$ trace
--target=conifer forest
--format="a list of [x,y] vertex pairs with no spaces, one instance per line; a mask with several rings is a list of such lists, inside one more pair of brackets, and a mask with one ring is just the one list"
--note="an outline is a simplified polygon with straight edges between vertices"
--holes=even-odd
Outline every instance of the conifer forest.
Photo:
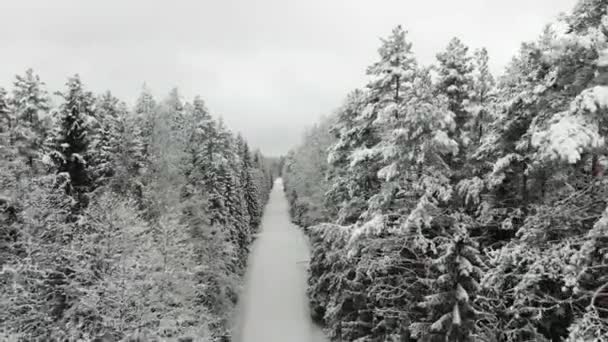
[[160,102],[144,87],[133,109],[108,92],[96,95],[89,92],[77,74],[67,79],[58,107],[51,107],[45,85],[31,69],[17,76],[10,90],[0,89],[1,138],[0,161],[1,216],[0,255],[0,341],[89,341],[97,336],[138,341],[166,340],[181,336],[197,336],[209,341],[224,341],[229,334],[229,319],[238,297],[241,276],[244,272],[250,243],[258,228],[263,207],[268,197],[276,170],[275,163],[250,147],[242,137],[234,134],[219,120],[213,117],[201,97],[185,102],[175,88]]
[[370,81],[347,95],[342,106],[308,131],[302,144],[290,152],[285,161],[284,175],[293,221],[305,228],[312,244],[308,292],[313,318],[325,327],[332,341],[472,341],[495,342],[553,341],[608,341],[608,193],[606,143],[608,104],[608,1],[580,0],[573,11],[547,27],[536,40],[524,43],[500,78],[489,73],[487,50],[465,46],[459,38],[452,39],[431,66],[418,63],[405,28],[398,26],[380,42],[376,61],[365,70]]
[[0,86],[0,342],[44,341],[55,342],[347,342],[608,342],[608,0],[574,0],[575,6],[521,46],[500,75],[493,71],[489,49],[465,44],[463,36],[447,40],[430,64],[421,60],[405,23],[397,24],[379,40],[369,66],[359,71],[366,81],[343,96],[342,105],[312,122],[299,143],[282,156],[264,153],[214,111],[200,95],[188,99],[177,86],[159,97],[145,82],[134,101],[123,100],[110,91],[99,92],[77,73],[65,78],[63,88],[52,89],[34,68],[24,70]]

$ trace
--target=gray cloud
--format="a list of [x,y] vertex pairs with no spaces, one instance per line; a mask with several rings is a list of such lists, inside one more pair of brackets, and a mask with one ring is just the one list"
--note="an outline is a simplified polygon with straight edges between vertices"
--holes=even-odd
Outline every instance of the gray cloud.
[[243,133],[253,144],[269,154],[283,153],[297,142],[305,127],[314,123],[320,115],[327,114],[337,107],[349,90],[365,84],[364,70],[375,58],[379,37],[384,36],[398,23],[409,30],[414,49],[422,63],[432,63],[436,53],[443,49],[451,37],[458,36],[473,48],[486,46],[490,52],[493,70],[499,73],[523,41],[534,39],[546,24],[560,12],[570,10],[576,0],[459,0],[317,0],[295,1],[280,0],[154,1],[130,0],[83,1],[79,0],[26,1],[4,1],[0,8],[0,42],[2,46],[0,69],[0,85],[9,86],[15,74],[33,66],[52,90],[61,89],[68,74],[80,73],[86,85],[96,92],[109,89],[130,103],[135,99],[144,80],[159,97],[176,84],[188,99],[199,93],[217,116],[222,116],[230,127]]

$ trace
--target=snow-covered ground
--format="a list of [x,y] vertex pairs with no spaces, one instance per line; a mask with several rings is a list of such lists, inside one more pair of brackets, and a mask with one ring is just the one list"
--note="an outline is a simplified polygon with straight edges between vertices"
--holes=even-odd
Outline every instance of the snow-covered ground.
[[254,244],[246,277],[246,283],[240,306],[240,311],[234,334],[234,342],[318,342],[327,341],[320,329],[311,322],[306,294],[306,271],[308,256],[308,245],[305,237],[299,228],[291,223],[288,214],[288,205],[284,195],[282,182],[279,178],[276,182],[265,210],[260,233]]

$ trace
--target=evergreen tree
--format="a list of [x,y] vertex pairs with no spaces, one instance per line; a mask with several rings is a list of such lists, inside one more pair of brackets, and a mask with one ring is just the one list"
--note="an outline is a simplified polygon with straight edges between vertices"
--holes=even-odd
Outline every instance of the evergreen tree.
[[[298,224],[305,227],[324,222],[333,218],[324,205],[324,189],[329,189],[327,175],[329,167],[327,163],[328,148],[334,141],[329,129],[333,122],[334,118],[326,118],[320,124],[313,127],[305,134],[303,144],[289,158],[289,166],[285,169],[284,180],[285,187],[292,190],[292,194],[298,197],[292,199],[292,220]],[[337,186],[334,191],[342,191]]]
[[94,98],[92,94],[84,89],[79,76],[76,75],[68,79],[66,92],[58,94],[63,98],[63,103],[61,104],[57,113],[57,125],[53,134],[52,140],[54,149],[51,153],[52,158],[57,164],[59,172],[65,172],[69,175],[72,186],[79,192],[88,190],[91,185],[93,180],[89,170],[86,155],[90,147],[90,125],[94,115]]
[[163,103],[163,107],[165,111],[163,114],[169,116],[170,127],[171,131],[175,133],[175,135],[173,138],[176,142],[184,143],[184,137],[181,133],[185,131],[187,122],[185,107],[184,103],[179,92],[177,88],[173,88],[170,92],[168,96]]
[[453,233],[442,247],[442,254],[432,262],[438,273],[432,288],[433,294],[427,296],[419,305],[428,311],[430,322],[415,324],[412,328],[415,337],[420,337],[422,341],[474,341],[474,336],[476,316],[473,304],[476,294],[481,290],[479,282],[483,274],[483,263],[481,259],[477,244],[469,237],[465,226],[456,226]]
[[415,74],[416,65],[416,61],[411,51],[412,44],[406,40],[407,33],[400,25],[392,30],[391,35],[385,39],[381,39],[382,43],[378,51],[380,60],[375,63],[368,68],[367,73],[370,77],[370,81],[368,85],[372,97],[376,97],[382,107],[392,113],[396,108],[390,108],[386,109],[390,104],[399,105],[400,99],[406,98],[406,93],[412,86],[411,82]]
[[240,134],[237,138],[237,147],[239,150],[239,154],[242,161],[240,178],[243,184],[244,194],[248,213],[250,220],[249,225],[252,229],[256,229],[259,226],[261,218],[261,211],[259,203],[260,191],[257,187],[257,185],[254,181],[252,159],[248,145]]
[[90,150],[88,153],[89,167],[92,178],[99,184],[103,184],[116,173],[116,162],[120,141],[119,122],[121,115],[119,105],[119,99],[115,98],[110,92],[107,92],[97,99],[95,107],[95,123],[91,128]]
[[439,79],[437,82],[437,92],[447,95],[449,102],[449,109],[456,115],[455,119],[457,130],[457,138],[464,139],[460,135],[465,126],[470,119],[470,115],[466,109],[466,105],[469,99],[473,84],[472,74],[473,70],[473,65],[467,47],[457,38],[453,38],[448,45],[446,51],[441,53],[437,54]]
[[191,189],[186,192],[198,191],[197,188],[204,187],[204,180],[205,174],[210,168],[210,160],[208,152],[215,134],[215,124],[203,101],[198,95],[194,100],[191,108],[191,112],[189,116],[190,121],[187,135],[188,137],[185,147],[186,153],[185,168],[184,172],[188,180],[188,185]]
[[144,138],[141,132],[137,118],[128,110],[123,101],[117,105],[117,131],[115,135],[117,139],[114,149],[113,161],[115,170],[111,183],[113,187],[116,191],[131,189],[137,197],[141,199],[142,193],[142,188],[141,179],[145,172],[148,162],[145,154],[145,149]]
[[329,130],[335,135],[336,139],[335,143],[330,146],[327,158],[329,166],[328,167],[329,188],[325,195],[324,204],[328,209],[331,218],[341,223],[352,223],[357,220],[362,211],[362,201],[355,195],[359,193],[351,181],[352,173],[349,172],[348,167],[350,163],[349,157],[355,147],[363,143],[366,136],[361,134],[357,127],[357,119],[364,109],[367,99],[367,94],[360,90],[356,90],[348,95],[343,105],[336,113],[337,119]]
[[6,149],[10,143],[10,136],[12,129],[13,114],[9,104],[9,98],[7,97],[7,93],[5,89],[0,87],[0,136],[1,146]]
[[44,124],[43,118],[48,112],[50,108],[48,96],[44,88],[44,83],[40,81],[39,76],[34,74],[32,69],[28,69],[23,76],[17,75],[14,84],[12,100],[13,115],[12,124],[13,133],[11,141],[17,146],[19,153],[30,168],[34,168],[34,161],[39,160],[46,135],[46,128]]
[[[454,118],[444,98],[433,95],[428,71],[422,69],[413,83],[415,88],[400,120],[389,119],[386,123],[387,131],[382,142],[375,147],[381,154],[386,165],[377,174],[382,180],[382,187],[378,193],[369,200],[369,220],[377,213],[388,215],[386,223],[390,226],[400,226],[400,229],[417,231],[428,225],[433,217],[433,211],[438,212],[438,205],[450,199],[452,190],[449,180],[452,170],[446,166],[444,159],[458,152],[458,145],[449,135],[454,126]],[[403,218],[395,223],[391,215]]]
[[152,138],[155,128],[155,124],[157,120],[157,104],[149,88],[144,83],[141,93],[136,102],[134,110],[142,136],[142,140],[144,144],[144,156],[148,157]]
[[479,143],[484,134],[487,130],[489,125],[492,121],[492,113],[490,108],[488,108],[492,100],[493,93],[493,89],[495,85],[495,80],[489,69],[489,58],[487,49],[483,48],[476,51],[474,55],[474,68],[472,90],[470,94],[469,108],[468,109],[472,116],[472,120],[470,130],[470,139]]
[[[368,68],[367,73],[370,78],[363,108],[354,112],[347,107],[345,110],[357,116],[351,120],[352,126],[342,132],[335,148],[339,150],[348,145],[350,166],[349,178],[344,186],[348,189],[350,200],[349,208],[343,208],[338,222],[349,223],[356,221],[363,212],[367,201],[381,187],[376,175],[381,167],[381,150],[373,148],[380,142],[383,131],[383,126],[377,124],[377,120],[392,118],[398,120],[403,114],[402,105],[407,97],[407,92],[413,85],[412,81],[415,75],[416,62],[411,53],[411,44],[406,41],[406,33],[399,25],[393,31],[390,37],[383,40],[378,52],[381,59]],[[360,94],[351,98],[357,108],[357,102],[361,101]]]

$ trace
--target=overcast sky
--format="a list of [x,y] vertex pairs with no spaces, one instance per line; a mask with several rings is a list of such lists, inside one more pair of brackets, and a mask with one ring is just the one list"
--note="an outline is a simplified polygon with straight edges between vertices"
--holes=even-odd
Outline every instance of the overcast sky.
[[422,64],[433,63],[435,54],[446,46],[451,37],[458,36],[473,49],[484,46],[489,49],[493,71],[499,73],[517,50],[521,42],[534,39],[547,23],[574,6],[575,0],[245,0],[192,0],[188,1],[116,0],[85,1],[81,0],[3,1],[0,6],[0,86],[10,87],[15,74],[33,66],[51,91],[62,89],[68,75],[79,73],[87,87],[96,92],[108,89],[132,105],[145,81],[159,98],[175,85],[188,100],[199,93],[214,114],[222,117],[233,130],[242,132],[251,143],[270,155],[283,153],[298,142],[304,129],[338,106],[348,91],[365,84],[364,69],[375,60],[380,37],[388,35],[392,27],[401,24],[409,31],[414,50]]

